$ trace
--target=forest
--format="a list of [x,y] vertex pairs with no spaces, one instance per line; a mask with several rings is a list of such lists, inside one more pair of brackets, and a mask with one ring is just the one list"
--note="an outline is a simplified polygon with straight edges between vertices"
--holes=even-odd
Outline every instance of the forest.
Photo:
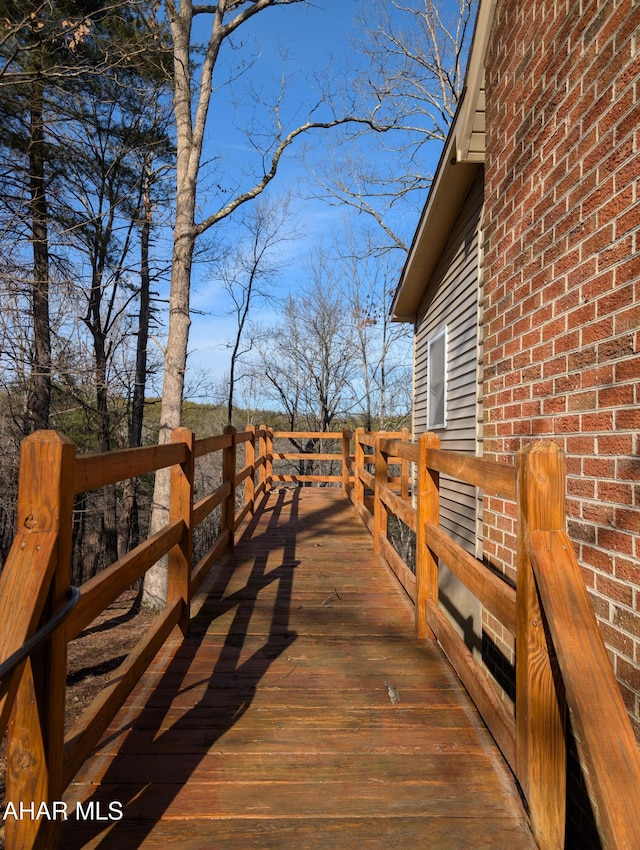
[[[264,423],[289,430],[394,429],[411,425],[410,329],[390,322],[388,308],[437,156],[460,95],[476,3],[378,0],[357,3],[349,57],[306,70],[305,86],[296,85],[283,46],[268,42],[259,22],[276,14],[283,35],[306,23],[300,12],[314,8],[305,0],[221,0],[211,5],[141,0],[2,0],[0,54],[0,437],[2,444],[0,515],[0,564],[4,561],[14,533],[19,448],[22,438],[39,429],[57,429],[73,440],[81,453],[168,441],[172,429],[184,423],[204,437],[228,424]],[[151,503],[162,513],[167,482],[136,480],[76,498],[74,517],[74,573],[82,580],[113,561],[152,528]],[[200,309],[192,301],[204,279],[215,287],[217,315],[225,321],[223,374],[191,365],[190,328]],[[287,157],[294,158],[317,202],[342,211],[341,224],[310,245],[300,213],[301,191],[295,180],[281,178]],[[252,158],[234,159],[234,146],[221,144],[219,114],[236,105],[237,130]]]

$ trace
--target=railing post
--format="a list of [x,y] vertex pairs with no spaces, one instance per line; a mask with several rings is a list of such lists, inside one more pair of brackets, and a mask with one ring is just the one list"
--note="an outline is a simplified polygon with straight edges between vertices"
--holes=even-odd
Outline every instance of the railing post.
[[364,428],[360,427],[355,430],[354,459],[354,507],[356,515],[361,514],[361,510],[364,506],[364,485],[360,476],[360,471],[364,469],[364,447],[361,442],[361,438],[364,433]]
[[381,451],[381,438],[378,434],[375,439],[375,478],[374,501],[374,522],[373,531],[374,552],[380,553],[380,536],[387,536],[387,531],[388,513],[387,508],[381,497],[381,493],[382,487],[388,486],[388,456]]
[[351,465],[350,460],[350,446],[351,432],[349,428],[344,427],[342,433],[342,490],[344,498],[349,498],[350,493],[349,488],[350,469]]
[[530,556],[529,535],[536,530],[565,530],[565,477],[564,456],[556,445],[549,443],[537,443],[519,451],[516,459],[518,504],[516,628],[516,761],[517,777],[528,801],[535,838],[547,850],[560,850],[564,846],[566,791],[565,697],[560,675],[549,651],[550,642],[540,607]]
[[438,606],[438,565],[437,560],[427,543],[426,524],[439,525],[439,473],[428,468],[428,450],[440,448],[440,438],[432,433],[425,433],[419,437],[419,454],[417,474],[417,497],[416,564],[416,602],[415,606],[416,626],[416,633],[419,638],[433,638],[433,633],[427,622],[427,605]]
[[193,540],[192,541],[193,527],[192,517],[194,496],[194,460],[195,436],[189,428],[179,427],[172,432],[172,443],[184,443],[187,448],[187,457],[184,462],[171,468],[169,520],[181,519],[185,525],[181,541],[171,549],[168,556],[167,601],[171,602],[177,599],[183,599],[183,609],[179,624],[183,634],[187,634],[190,617],[190,594]]
[[223,449],[222,454],[222,477],[223,483],[229,483],[230,487],[230,491],[222,504],[221,519],[222,531],[229,531],[228,551],[233,551],[235,542],[235,488],[236,466],[236,429],[232,426],[225,426],[223,433],[230,435],[231,439],[229,446]]
[[266,443],[265,466],[265,488],[267,491],[271,489],[273,481],[272,479],[273,473],[273,430],[270,428],[266,428]]
[[258,486],[263,495],[265,493],[267,488],[266,483],[266,475],[267,435],[266,425],[261,424],[258,429],[259,433],[258,448],[258,459],[263,458],[263,460],[259,468],[258,475]]
[[[408,500],[409,496],[409,461],[405,458],[401,458],[401,488],[400,495],[403,500]],[[405,427],[402,430],[402,441],[406,442],[410,441],[410,434],[409,429]]]
[[[54,801],[60,801],[64,790],[63,765],[67,647],[65,629],[60,627],[49,641],[26,662],[10,718],[7,754],[7,801],[45,803],[50,807]],[[48,620],[55,611],[63,605],[69,592],[71,573],[73,486],[75,447],[68,439],[53,431],[40,431],[23,441],[21,452],[17,524],[20,531],[36,535],[55,533],[57,537],[56,552],[48,599],[43,619]],[[6,847],[48,848],[58,844],[60,821],[26,817],[22,819],[9,818],[5,821]]]
[[251,474],[245,479],[244,490],[244,502],[250,504],[250,511],[252,515],[255,513],[255,484],[254,480],[256,453],[255,447],[256,441],[256,429],[254,425],[248,425],[245,430],[252,435],[250,440],[245,443],[245,465],[251,467]]

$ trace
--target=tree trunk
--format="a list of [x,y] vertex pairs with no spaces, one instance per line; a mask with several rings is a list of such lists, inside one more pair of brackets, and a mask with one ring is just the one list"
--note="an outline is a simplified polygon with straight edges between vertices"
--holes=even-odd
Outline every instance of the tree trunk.
[[[93,333],[96,376],[96,395],[98,422],[98,448],[100,452],[108,452],[111,448],[111,419],[108,407],[107,362],[104,334],[97,327]],[[118,557],[117,536],[117,503],[115,485],[108,485],[103,488],[103,501],[102,524],[104,567],[116,561]]]
[[[173,38],[174,70],[174,95],[173,99],[176,127],[176,213],[173,237],[172,268],[170,290],[168,339],[165,354],[159,441],[162,445],[170,441],[172,431],[181,425],[182,405],[190,323],[190,280],[196,233],[194,222],[197,187],[197,178],[202,146],[202,138],[194,139],[191,96],[190,55],[191,14],[187,6],[183,12],[182,3],[179,12],[167,6]],[[156,471],[150,533],[154,534],[168,522],[170,489],[170,470]],[[146,573],[144,584],[143,605],[148,608],[163,607],[166,601],[167,564],[166,557]],[[202,83],[206,89],[211,81]]]
[[35,85],[30,116],[31,120],[29,154],[32,235],[34,276],[32,301],[33,349],[25,428],[25,434],[49,427],[51,384],[51,344],[50,333],[48,227],[45,172],[45,147],[43,117],[43,86]]
[[[192,220],[183,214],[176,222],[171,283],[169,331],[165,358],[159,442],[164,444],[170,441],[172,431],[181,424],[182,403],[187,354],[189,328],[190,272],[194,245]],[[150,534],[157,533],[168,521],[170,486],[170,469],[156,471]],[[166,599],[166,560],[164,559],[147,572],[144,584],[143,605],[148,608],[156,608],[164,606]]]
[[[144,210],[140,240],[140,296],[134,385],[128,433],[128,448],[135,448],[142,445],[142,441],[146,388],[148,339],[151,313],[150,306],[150,279],[149,254],[152,219],[152,208],[150,192],[151,174],[151,155],[145,159],[144,170],[143,206]],[[121,555],[138,545],[140,534],[136,479],[129,479],[123,484],[122,513],[120,520],[119,547]]]

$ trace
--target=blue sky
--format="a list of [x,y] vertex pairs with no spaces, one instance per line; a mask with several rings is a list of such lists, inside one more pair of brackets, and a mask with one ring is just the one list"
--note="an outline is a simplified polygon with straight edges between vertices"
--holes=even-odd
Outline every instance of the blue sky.
[[[214,96],[210,112],[202,182],[199,198],[203,215],[211,213],[237,188],[251,186],[256,169],[257,160],[244,131],[235,127],[250,122],[253,114],[249,100],[241,93],[249,86],[260,89],[267,99],[275,92],[284,67],[287,77],[285,118],[293,127],[306,117],[305,107],[313,96],[311,75],[331,64],[339,76],[348,65],[360,61],[355,54],[350,39],[357,35],[355,16],[359,0],[321,0],[311,8],[302,4],[264,10],[238,31],[238,46],[224,55],[225,66],[238,68],[238,63],[254,56],[254,65],[231,86],[221,86]],[[303,197],[313,193],[311,179],[300,158],[303,145],[325,147],[329,131],[319,130],[296,142],[280,165],[278,175],[267,191],[273,195],[289,192],[299,196],[294,203],[295,218],[302,237],[287,247],[288,261],[278,284],[279,293],[284,295],[304,277],[310,255],[320,237],[327,240],[344,226],[345,210]],[[228,304],[219,284],[212,280],[207,263],[200,263],[194,269],[188,383],[193,384],[198,371],[220,379],[228,370],[229,354],[228,344],[233,334],[232,322],[226,313]],[[214,227],[211,233],[214,245],[218,240],[233,238],[236,216]],[[404,212],[406,236],[410,239],[420,212],[414,208]],[[278,318],[274,307],[259,310],[254,317],[267,325]],[[432,169],[436,163],[439,152],[434,145]],[[284,66],[281,53],[286,52]]]

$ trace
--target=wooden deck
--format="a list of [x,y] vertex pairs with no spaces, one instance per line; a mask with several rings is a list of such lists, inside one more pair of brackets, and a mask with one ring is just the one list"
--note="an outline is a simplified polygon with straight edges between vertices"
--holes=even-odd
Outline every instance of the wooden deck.
[[[118,716],[98,750],[66,792],[68,803],[94,803],[91,822],[66,821],[62,847],[139,848],[173,847],[177,850],[328,848],[398,848],[522,850],[535,847],[513,778],[475,709],[436,644],[413,639],[413,608],[394,578],[372,552],[371,539],[338,489],[273,490],[232,555],[226,556],[208,584],[186,642],[170,645]],[[121,803],[125,814],[120,821],[108,821],[110,803]]]

